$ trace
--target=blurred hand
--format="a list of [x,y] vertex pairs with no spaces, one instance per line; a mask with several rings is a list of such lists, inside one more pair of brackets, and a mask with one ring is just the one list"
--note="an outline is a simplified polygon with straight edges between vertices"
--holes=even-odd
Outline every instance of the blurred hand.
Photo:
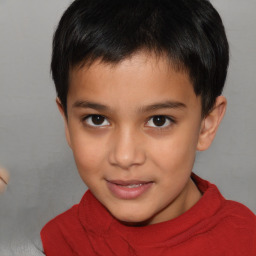
[[9,174],[7,170],[1,167],[0,168],[0,194],[1,194],[6,190],[8,182],[9,182]]

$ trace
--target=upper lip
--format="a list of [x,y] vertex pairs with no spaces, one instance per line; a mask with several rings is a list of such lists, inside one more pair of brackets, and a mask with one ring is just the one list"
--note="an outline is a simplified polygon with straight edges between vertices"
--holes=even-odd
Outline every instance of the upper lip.
[[127,181],[121,180],[106,180],[109,182],[115,184],[124,186],[131,185],[143,184],[152,183],[152,181],[148,181],[134,180],[125,180]]

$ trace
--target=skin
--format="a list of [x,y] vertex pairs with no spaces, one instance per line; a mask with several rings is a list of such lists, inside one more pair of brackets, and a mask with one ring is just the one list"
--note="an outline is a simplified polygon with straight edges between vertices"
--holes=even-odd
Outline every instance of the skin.
[[[202,118],[201,109],[201,97],[195,95],[192,84],[186,72],[176,72],[164,57],[157,58],[142,51],[116,65],[111,65],[95,61],[90,67],[75,68],[70,71],[70,85],[67,100],[67,117],[64,113],[61,102],[57,99],[59,109],[64,119],[67,141],[72,150],[80,176],[95,196],[108,210],[114,217],[128,225],[148,225],[163,222],[177,217],[192,207],[201,198],[201,193],[190,178],[197,150],[205,150],[210,146],[226,108],[226,99],[222,96],[218,97],[214,108],[206,117]],[[112,194],[107,185],[107,180],[132,180],[149,181],[153,184],[145,193],[134,199],[121,199]],[[100,115],[102,123],[96,126],[90,115]],[[159,124],[155,122],[155,116],[161,116],[163,122]]]
[[7,185],[9,181],[9,174],[7,170],[1,167],[0,168],[0,194],[5,192],[5,191],[7,187]]

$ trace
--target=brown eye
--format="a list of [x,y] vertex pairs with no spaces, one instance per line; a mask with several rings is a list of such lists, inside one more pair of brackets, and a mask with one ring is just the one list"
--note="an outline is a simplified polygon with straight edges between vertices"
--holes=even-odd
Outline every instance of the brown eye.
[[155,126],[163,126],[164,125],[166,121],[166,117],[162,116],[156,116],[154,117],[153,118],[153,122]]
[[90,115],[85,118],[85,122],[90,126],[97,127],[105,126],[109,125],[109,122],[108,121],[104,116],[100,115]]
[[91,117],[93,124],[97,125],[101,125],[104,121],[106,119],[102,116],[98,115],[94,115]]
[[164,128],[169,126],[173,123],[172,119],[166,116],[164,116],[158,115],[160,116],[155,116],[151,117],[147,123],[147,126],[159,128]]

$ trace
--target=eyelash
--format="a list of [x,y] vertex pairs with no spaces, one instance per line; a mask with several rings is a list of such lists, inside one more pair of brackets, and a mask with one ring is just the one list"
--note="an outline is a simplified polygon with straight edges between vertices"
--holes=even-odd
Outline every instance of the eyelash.
[[96,117],[100,117],[105,119],[104,122],[108,119],[104,116],[103,115],[91,114],[92,115],[88,115],[82,118],[82,122],[85,123],[86,126],[93,128],[100,128],[105,126],[107,125],[96,125],[88,124],[87,120],[90,118]]
[[[147,124],[150,122],[151,119],[153,123],[153,118],[160,117],[160,118],[164,118],[164,125],[162,126],[150,126],[148,127],[153,128],[161,130],[169,129],[172,125],[176,123],[176,122],[173,117],[162,115],[156,115],[152,116],[148,119]],[[165,124],[168,120],[169,124],[165,125]]]
[[[103,116],[104,115],[91,114],[89,115],[85,115],[87,116],[82,117],[82,123],[84,123],[87,127],[94,128],[101,128],[109,125],[110,124],[107,117]],[[164,115],[156,115],[149,117],[146,123],[147,124],[151,121],[149,120],[153,120],[153,118],[160,117],[165,119],[165,124],[167,120],[169,123],[170,124],[163,126],[150,126],[148,127],[153,128],[161,130],[167,129],[171,126],[176,123],[176,120],[172,117]],[[102,125],[102,124],[98,125],[88,124],[88,119],[93,117],[97,117],[104,118],[103,124],[104,123],[107,119],[108,124]],[[91,122],[92,124],[92,121]]]

